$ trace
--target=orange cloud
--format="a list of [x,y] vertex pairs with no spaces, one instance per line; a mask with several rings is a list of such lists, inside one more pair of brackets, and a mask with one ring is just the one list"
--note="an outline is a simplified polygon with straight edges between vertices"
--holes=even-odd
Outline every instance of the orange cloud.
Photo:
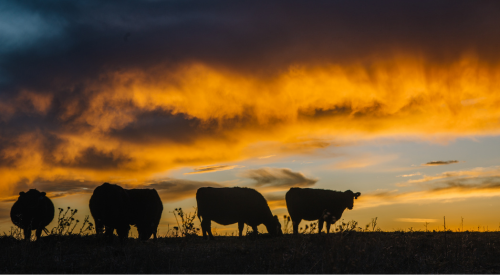
[[[373,60],[369,63],[297,65],[279,74],[265,78],[248,74],[238,73],[200,63],[188,63],[176,68],[159,66],[144,70],[126,70],[108,73],[86,86],[78,97],[69,98],[56,108],[57,101],[52,95],[41,96],[30,91],[20,94],[14,106],[1,113],[3,122],[14,134],[1,135],[0,160],[0,171],[3,175],[2,192],[13,192],[11,186],[24,177],[30,182],[38,177],[49,178],[80,176],[96,181],[107,181],[111,179],[130,179],[143,182],[174,168],[190,166],[201,166],[264,156],[300,153],[309,154],[329,146],[336,146],[378,137],[401,137],[414,136],[431,139],[442,134],[450,137],[499,134],[500,114],[498,84],[500,77],[500,65],[486,64],[470,54],[447,64],[438,64],[422,58],[400,55],[387,59]],[[49,126],[16,128],[17,115],[23,114],[26,101],[33,105],[30,115]],[[344,163],[345,167],[372,165],[358,161],[352,164]]]

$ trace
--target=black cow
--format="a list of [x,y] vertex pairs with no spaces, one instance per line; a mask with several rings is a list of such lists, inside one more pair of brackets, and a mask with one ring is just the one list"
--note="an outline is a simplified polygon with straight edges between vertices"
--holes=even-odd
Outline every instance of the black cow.
[[222,225],[226,225],[238,223],[239,235],[241,238],[244,224],[251,226],[255,234],[257,234],[257,226],[263,223],[266,227],[268,232],[273,236],[282,234],[281,227],[277,216],[273,216],[265,198],[256,190],[248,188],[217,188],[205,187],[198,189],[196,195],[198,210],[198,217],[200,220],[203,233],[203,237],[213,239],[211,231],[211,222],[212,220]]
[[96,234],[99,235],[103,232],[104,227],[106,227],[105,234],[111,239],[115,228],[120,239],[127,239],[130,228],[129,223],[130,225],[131,202],[129,194],[121,187],[114,184],[105,183],[100,186],[96,187],[90,199],[89,204],[90,211],[95,221]]
[[27,192],[20,192],[19,197],[12,207],[10,214],[12,222],[23,230],[25,240],[28,241],[31,239],[31,231],[36,229],[36,239],[39,240],[42,232],[45,228],[54,218],[54,206],[51,200],[47,197],[45,192],[40,192],[35,189],[31,189]]
[[114,184],[105,183],[95,189],[90,199],[89,205],[91,213],[95,221],[96,231],[98,235],[102,232],[104,227],[106,227],[105,233],[110,239],[115,229],[120,239],[123,240],[128,237],[131,224],[137,227],[140,239],[145,240],[149,239],[153,233],[156,239],[156,233],[163,209],[163,204],[156,190],[152,189],[134,189],[128,190]]
[[133,205],[131,219],[131,224],[136,226],[139,234],[139,238],[143,240],[148,240],[153,235],[155,240],[157,237],[157,231],[163,209],[163,204],[156,190],[154,189],[131,189],[126,191],[129,195]]
[[310,221],[314,220],[318,220],[318,233],[320,233],[323,227],[323,222],[326,222],[327,233],[329,233],[330,227],[335,221],[340,219],[345,209],[352,210],[354,201],[354,200],[362,194],[360,192],[354,193],[350,190],[344,192],[329,190],[304,188],[291,188],[286,194],[286,202],[289,214],[293,223],[293,233],[298,234],[298,227],[301,220],[306,220]]

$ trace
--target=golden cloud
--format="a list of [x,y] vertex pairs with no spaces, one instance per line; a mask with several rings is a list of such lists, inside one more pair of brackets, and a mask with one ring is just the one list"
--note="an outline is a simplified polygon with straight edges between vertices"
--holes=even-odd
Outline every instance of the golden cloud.
[[[4,176],[0,192],[13,193],[11,186],[24,177],[31,182],[38,177],[47,178],[81,176],[98,182],[113,179],[133,179],[141,183],[174,168],[189,166],[202,166],[265,156],[313,152],[326,147],[354,141],[389,136],[394,138],[412,136],[431,139],[439,135],[456,136],[500,134],[500,96],[498,85],[500,78],[500,65],[487,64],[470,54],[449,64],[436,63],[419,57],[399,55],[388,59],[373,60],[369,63],[295,65],[280,74],[264,77],[230,71],[209,65],[196,63],[185,64],[175,69],[160,66],[144,70],[128,70],[107,73],[93,82],[88,83],[78,97],[66,99],[55,111],[55,95],[46,92],[43,96],[33,91],[22,92],[11,106],[1,111],[1,118],[4,123],[15,123],[16,116],[26,112],[26,101],[33,106],[29,115],[55,124],[55,126],[24,128],[13,134],[0,136],[9,146],[0,147],[0,172]],[[1,106],[9,105],[0,101]]]

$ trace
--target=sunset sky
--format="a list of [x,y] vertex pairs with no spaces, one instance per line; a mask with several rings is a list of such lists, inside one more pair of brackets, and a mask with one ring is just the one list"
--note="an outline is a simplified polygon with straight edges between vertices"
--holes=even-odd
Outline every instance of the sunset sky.
[[[94,188],[104,182],[116,183],[126,188],[156,188],[165,204],[159,234],[175,225],[173,209],[181,207],[187,212],[194,212],[196,190],[202,186],[224,187],[241,186],[254,188],[264,195],[275,215],[287,214],[284,195],[291,186],[362,192],[352,210],[346,210],[342,218],[346,221],[355,220],[363,227],[376,217],[381,230],[426,229],[443,229],[443,216],[449,229],[457,230],[463,224],[464,229],[500,230],[500,50],[500,1],[356,1],[198,1],[182,0],[160,1],[48,1],[0,1],[0,233],[11,229],[10,209],[19,192],[34,188],[47,193],[57,207],[77,207],[79,220],[89,214],[88,201]],[[217,233],[234,232],[237,225],[225,227],[213,223]]]

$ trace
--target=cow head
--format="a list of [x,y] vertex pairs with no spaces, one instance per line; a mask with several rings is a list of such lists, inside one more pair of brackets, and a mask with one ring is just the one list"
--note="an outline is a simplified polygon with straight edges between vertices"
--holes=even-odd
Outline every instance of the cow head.
[[276,234],[279,236],[283,235],[281,224],[279,221],[278,216],[276,215],[274,216],[276,229]]
[[271,221],[265,224],[267,231],[273,236],[278,236],[283,235],[282,229],[281,227],[281,223],[280,223],[278,218],[276,214],[275,216],[273,216]]
[[353,209],[354,199],[357,199],[361,194],[362,193],[358,192],[355,193],[350,190],[348,190],[344,192],[346,201],[346,207],[350,210],[352,210]]

